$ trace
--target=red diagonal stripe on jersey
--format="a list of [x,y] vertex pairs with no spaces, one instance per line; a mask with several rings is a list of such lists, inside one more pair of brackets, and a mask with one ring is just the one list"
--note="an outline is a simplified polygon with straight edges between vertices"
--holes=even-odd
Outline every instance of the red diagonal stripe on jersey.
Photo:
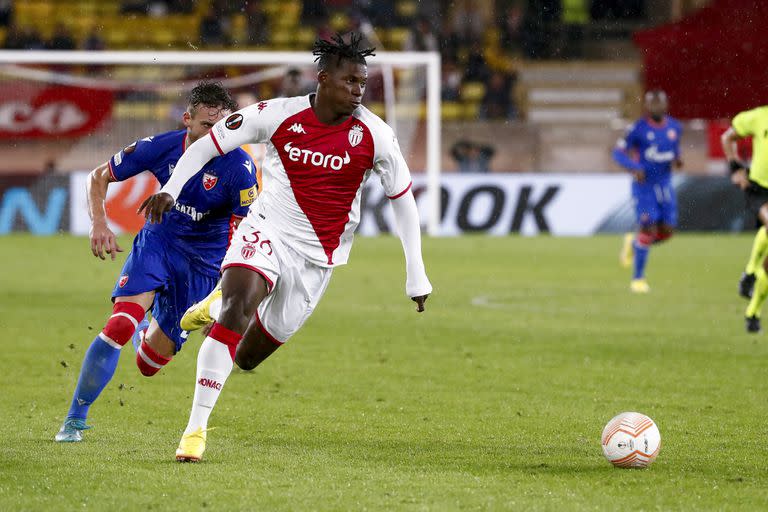
[[[320,123],[312,109],[308,108],[285,119],[272,136],[271,141],[276,149],[291,185],[296,202],[310,223],[327,257],[327,264],[333,264],[333,253],[338,247],[352,208],[366,172],[373,167],[374,145],[370,129],[361,121],[353,116],[339,125],[330,126]],[[349,141],[349,132],[354,125],[362,126],[362,141],[354,148]],[[350,160],[337,169],[330,168],[330,159],[334,157],[346,160],[348,155]],[[306,134],[298,135],[287,130],[297,122],[304,127]]]

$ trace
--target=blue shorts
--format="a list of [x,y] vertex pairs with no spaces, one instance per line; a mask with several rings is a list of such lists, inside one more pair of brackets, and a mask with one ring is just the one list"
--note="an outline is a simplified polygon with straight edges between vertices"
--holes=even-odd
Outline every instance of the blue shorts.
[[141,230],[134,240],[133,246],[112,293],[112,298],[136,295],[154,290],[156,293],[151,316],[156,319],[164,334],[175,342],[175,351],[179,352],[189,333],[181,329],[179,325],[181,317],[191,305],[203,299],[215,287],[219,276],[211,276],[192,267],[189,255],[182,251],[173,243],[154,233]]
[[635,206],[637,223],[641,226],[648,226],[662,223],[674,227],[677,223],[677,204],[674,190],[671,183],[661,184],[639,184],[635,183],[632,190]]

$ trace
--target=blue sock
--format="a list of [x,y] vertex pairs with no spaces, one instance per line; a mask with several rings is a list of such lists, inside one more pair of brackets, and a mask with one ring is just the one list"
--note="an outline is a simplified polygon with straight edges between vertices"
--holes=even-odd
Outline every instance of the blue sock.
[[67,418],[78,418],[84,420],[87,416],[90,405],[96,400],[114,374],[119,360],[120,350],[115,348],[97,336],[94,340],[86,353],[82,366],[78,382]]
[[633,244],[634,252],[634,270],[633,279],[640,279],[644,278],[645,268],[650,247],[645,245],[639,244],[636,239]]

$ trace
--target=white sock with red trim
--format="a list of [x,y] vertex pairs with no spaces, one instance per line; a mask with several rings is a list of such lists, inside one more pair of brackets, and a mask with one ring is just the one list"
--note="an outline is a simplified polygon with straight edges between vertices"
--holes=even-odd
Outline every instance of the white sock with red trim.
[[203,342],[198,354],[195,390],[189,421],[184,433],[189,434],[199,429],[206,430],[209,417],[225,383],[232,370],[235,350],[242,336],[235,332],[215,323],[210,332]]

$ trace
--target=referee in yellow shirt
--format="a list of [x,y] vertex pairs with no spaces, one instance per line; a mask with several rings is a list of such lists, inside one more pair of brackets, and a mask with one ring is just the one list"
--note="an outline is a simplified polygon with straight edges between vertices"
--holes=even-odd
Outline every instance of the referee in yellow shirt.
[[[755,237],[749,261],[739,283],[739,294],[750,300],[746,311],[745,320],[747,332],[756,333],[760,331],[760,317],[762,306],[768,296],[768,234],[765,229],[768,224],[768,106],[763,106],[737,114],[733,119],[731,127],[721,137],[722,146],[731,172],[731,181],[744,191],[748,210],[762,224]],[[752,136],[752,158],[750,166],[738,157],[737,140]]]

